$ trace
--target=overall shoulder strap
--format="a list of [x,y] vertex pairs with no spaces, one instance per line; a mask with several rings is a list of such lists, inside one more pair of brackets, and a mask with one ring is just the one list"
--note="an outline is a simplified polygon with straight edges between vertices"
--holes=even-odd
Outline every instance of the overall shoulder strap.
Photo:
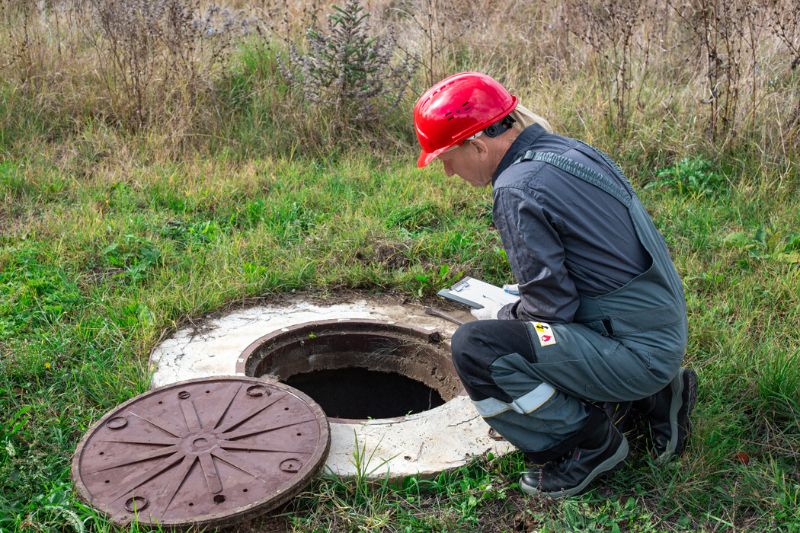
[[601,189],[615,198],[626,207],[630,207],[631,201],[631,194],[600,173],[578,162],[558,154],[547,152],[536,152],[532,150],[528,150],[519,158],[511,164],[529,161],[540,161],[556,167],[569,174]]

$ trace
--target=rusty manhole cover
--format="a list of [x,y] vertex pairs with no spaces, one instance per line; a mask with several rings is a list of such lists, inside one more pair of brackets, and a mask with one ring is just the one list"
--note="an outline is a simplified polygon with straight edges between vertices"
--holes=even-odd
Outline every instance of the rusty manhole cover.
[[222,377],[185,381],[150,391],[126,402],[107,414],[89,430],[77,447],[72,464],[72,474],[79,496],[119,524],[126,525],[137,517],[140,524],[176,527],[229,524],[273,509],[297,494],[324,463],[330,441],[328,422],[320,407],[304,394],[284,384],[246,377]]

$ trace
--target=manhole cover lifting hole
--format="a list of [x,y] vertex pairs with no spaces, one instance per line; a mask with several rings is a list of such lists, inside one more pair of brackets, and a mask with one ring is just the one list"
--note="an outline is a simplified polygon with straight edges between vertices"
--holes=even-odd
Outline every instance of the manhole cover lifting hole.
[[79,497],[123,526],[137,517],[140,524],[181,527],[231,524],[277,507],[298,493],[323,464],[329,448],[330,438],[327,420],[319,406],[304,394],[283,384],[242,377],[223,377],[186,381],[150,391],[123,404],[107,414],[90,429],[79,444],[73,457],[72,474]]
[[299,324],[261,337],[248,346],[238,360],[237,371],[252,376],[267,376],[278,379],[304,391],[321,404],[327,416],[342,419],[394,418],[431,409],[465,392],[452,364],[449,347],[438,332],[375,320],[327,320]]

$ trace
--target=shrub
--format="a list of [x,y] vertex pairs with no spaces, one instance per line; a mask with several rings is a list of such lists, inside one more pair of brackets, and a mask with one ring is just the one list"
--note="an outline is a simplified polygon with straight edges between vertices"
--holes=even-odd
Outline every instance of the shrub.
[[308,53],[302,54],[295,43],[289,42],[289,62],[281,61],[281,71],[293,88],[301,93],[307,102],[321,111],[334,122],[335,130],[375,130],[398,104],[406,90],[411,72],[408,61],[394,61],[396,42],[391,30],[382,36],[371,36],[368,25],[369,15],[361,5],[359,0],[349,0],[343,7],[333,6],[333,11],[328,17],[328,33],[312,26],[306,33]]
[[214,73],[226,66],[235,37],[249,32],[254,23],[241,13],[211,5],[202,13],[199,0],[92,0],[97,31],[89,29],[89,36],[100,58],[99,67],[112,110],[118,122],[133,129],[137,129],[167,120],[173,123],[189,123],[198,110],[201,99],[211,93],[211,83]]

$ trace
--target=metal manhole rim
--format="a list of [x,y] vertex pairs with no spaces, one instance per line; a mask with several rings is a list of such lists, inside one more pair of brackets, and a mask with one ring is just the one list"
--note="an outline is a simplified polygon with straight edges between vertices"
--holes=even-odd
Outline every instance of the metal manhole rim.
[[[130,405],[169,390],[202,383],[225,382],[247,382],[264,385],[281,390],[301,401],[313,414],[318,423],[319,434],[318,441],[323,446],[317,446],[309,459],[304,466],[311,465],[300,479],[289,486],[278,491],[273,498],[263,498],[236,508],[225,514],[204,513],[189,520],[163,520],[156,522],[148,520],[139,520],[139,524],[164,526],[177,529],[200,526],[216,526],[231,525],[268,512],[282,505],[302,491],[305,487],[323,468],[330,449],[331,437],[328,419],[318,404],[305,393],[288,385],[272,379],[238,375],[220,375],[191,379],[168,384],[137,395],[116,406],[107,412],[87,429],[77,445],[71,461],[71,475],[75,491],[81,500],[95,509],[112,522],[126,526],[134,519],[132,515],[127,521],[118,519],[109,509],[100,507],[81,476],[82,459],[85,448],[97,431],[105,425],[110,427],[109,422],[121,415]],[[117,499],[124,497],[127,491]]]
[[[440,332],[436,330],[428,330],[420,327],[381,320],[356,318],[358,319],[333,319],[314,321],[308,321],[291,325],[271,332],[259,337],[250,343],[241,353],[237,360],[235,370],[239,374],[246,375],[246,365],[249,358],[270,341],[285,336],[297,334],[306,329],[325,328],[336,325],[360,327],[378,326],[386,328],[390,333],[410,335],[432,344],[446,342]],[[358,332],[331,332],[330,335],[340,335],[350,333],[354,334]]]

